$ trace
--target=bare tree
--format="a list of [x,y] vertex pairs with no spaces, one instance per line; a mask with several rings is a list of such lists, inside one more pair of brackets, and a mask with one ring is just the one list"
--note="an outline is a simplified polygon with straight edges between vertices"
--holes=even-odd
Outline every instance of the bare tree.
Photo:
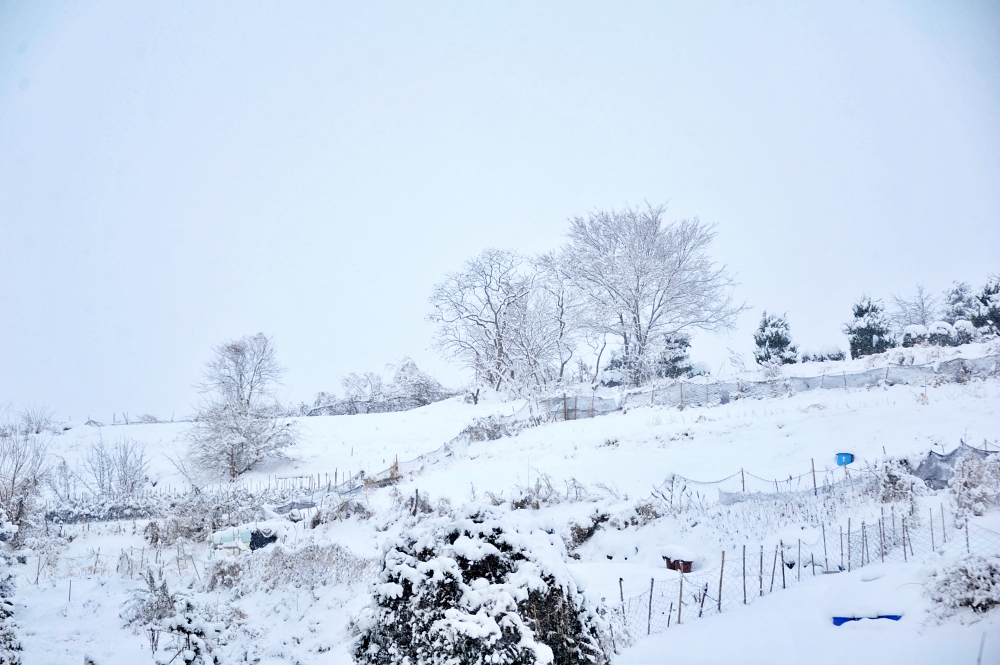
[[892,296],[894,310],[890,316],[890,320],[897,333],[902,334],[906,327],[912,325],[928,326],[937,320],[938,312],[938,299],[927,292],[922,285],[917,285],[915,294],[911,298],[907,298],[896,295]]
[[583,305],[579,290],[574,288],[571,269],[560,257],[553,253],[549,253],[536,258],[535,265],[537,275],[536,284],[535,308],[540,314],[542,326],[540,337],[544,355],[550,357],[556,371],[556,379],[561,382],[565,379],[566,368],[574,356],[581,331],[580,327]]
[[17,414],[20,426],[26,431],[38,435],[51,427],[53,412],[45,403],[32,404],[24,408]]
[[[148,462],[143,445],[130,437],[124,436],[118,438],[113,446],[107,446],[102,438],[90,445],[82,462],[86,477],[78,476],[74,479],[79,481],[91,492],[99,496],[116,497],[131,497],[138,491],[146,480],[148,468]],[[56,468],[56,481],[52,484],[54,492],[59,496],[70,491],[70,478],[66,477],[69,471],[64,460]]]
[[96,442],[92,443],[88,449],[83,464],[90,481],[83,479],[83,483],[92,493],[102,496],[113,495],[114,485],[114,464],[113,453],[106,445],[102,437]]
[[130,497],[136,494],[146,482],[149,462],[145,453],[145,446],[139,442],[129,437],[122,437],[117,440],[112,453],[112,460],[114,472],[114,489],[119,496]]
[[499,390],[505,387],[518,387],[523,381],[521,374],[526,363],[523,354],[524,339],[518,340],[519,328],[528,321],[526,312],[532,291],[532,277],[522,270],[525,260],[515,252],[488,248],[474,259],[467,262],[461,271],[447,274],[445,281],[435,286],[430,301],[433,308],[428,320],[438,325],[434,346],[475,372],[476,378]]
[[351,405],[351,413],[370,413],[382,410],[377,407],[378,404],[386,401],[386,391],[382,377],[377,373],[369,371],[359,375],[353,372],[343,379],[342,384],[345,391],[345,401]]
[[49,470],[46,458],[47,452],[47,440],[44,435],[38,434],[18,423],[0,424],[0,507],[18,529],[15,539],[23,537],[23,527],[30,524],[31,518],[38,508],[37,501]]
[[272,340],[262,333],[214,347],[215,355],[206,365],[205,379],[200,387],[205,401],[196,418],[196,423],[187,433],[189,443],[188,456],[194,466],[203,471],[218,471],[234,478],[250,470],[265,460],[283,456],[286,449],[298,442],[298,427],[286,417],[286,411],[275,398],[275,389],[284,370],[278,365]]
[[586,219],[579,217],[572,219],[568,242],[563,251],[563,264],[571,270],[574,283],[581,289],[588,304],[588,328],[616,337],[621,347],[621,356],[632,383],[641,383],[646,375],[645,364],[658,353],[657,344],[668,336],[692,329],[719,330],[731,328],[743,306],[734,304],[730,292],[735,283],[724,268],[712,261],[707,252],[714,237],[712,227],[702,224],[697,218],[668,224],[662,222],[664,206],[592,212]]

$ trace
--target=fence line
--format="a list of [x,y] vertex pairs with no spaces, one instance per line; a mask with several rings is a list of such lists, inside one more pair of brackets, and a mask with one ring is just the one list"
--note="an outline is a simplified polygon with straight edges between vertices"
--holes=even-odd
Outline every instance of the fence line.
[[594,417],[641,406],[687,407],[692,406],[719,406],[735,400],[750,398],[760,399],[821,389],[867,388],[882,385],[908,385],[923,386],[941,383],[964,383],[974,378],[981,378],[1000,375],[1000,354],[973,359],[958,358],[942,362],[922,365],[893,365],[856,372],[825,373],[812,377],[781,377],[760,381],[747,381],[739,379],[727,381],[683,380],[626,391],[616,397],[598,396],[594,388],[589,396],[566,392],[560,396],[537,400],[534,408],[551,420],[571,420]]
[[719,563],[709,568],[686,574],[678,572],[674,579],[651,582],[649,591],[621,600],[617,607],[611,605],[609,615],[614,631],[631,639],[667,630],[670,626],[753,603],[777,591],[788,588],[818,575],[848,571],[875,563],[920,561],[931,555],[944,556],[993,555],[1000,551],[1000,533],[964,521],[947,520],[943,509],[931,513],[925,523],[915,515],[905,516],[894,514],[878,518],[872,522],[852,523],[846,531],[841,527],[823,525],[823,537],[814,542],[780,543],[772,549],[761,545],[743,545],[720,553]]

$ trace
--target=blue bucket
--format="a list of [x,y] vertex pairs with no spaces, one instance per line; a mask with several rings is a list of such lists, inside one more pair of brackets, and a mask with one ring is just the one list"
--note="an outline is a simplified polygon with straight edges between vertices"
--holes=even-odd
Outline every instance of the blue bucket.
[[833,625],[836,626],[840,626],[848,622],[855,621],[859,621],[863,618],[874,619],[886,619],[895,621],[899,621],[902,617],[902,615],[879,615],[875,617],[832,617]]
[[853,462],[855,458],[854,454],[848,453],[837,453],[836,456],[837,466],[845,466]]

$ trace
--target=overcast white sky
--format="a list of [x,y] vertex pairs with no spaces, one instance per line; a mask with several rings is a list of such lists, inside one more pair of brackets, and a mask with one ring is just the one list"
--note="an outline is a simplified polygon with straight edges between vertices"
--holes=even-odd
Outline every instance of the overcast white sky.
[[732,337],[696,337],[692,356],[718,367],[731,347],[748,352],[761,308],[788,312],[794,336],[805,347],[838,342],[852,301],[865,290],[882,298],[922,283],[936,292],[957,278],[979,285],[1000,267],[1000,14],[997,2],[877,3],[350,3],[34,3],[0,1],[0,404],[48,403],[62,417],[111,419],[111,413],[189,414],[197,379],[213,344],[259,330],[274,336],[286,375],[286,397],[309,401],[318,390],[340,390],[340,377],[408,356],[453,384],[465,378],[430,349],[427,297],[436,281],[487,245],[537,253],[562,244],[568,217],[628,203],[669,201],[670,218],[697,216],[719,227],[715,255],[739,276],[738,297],[753,305]]

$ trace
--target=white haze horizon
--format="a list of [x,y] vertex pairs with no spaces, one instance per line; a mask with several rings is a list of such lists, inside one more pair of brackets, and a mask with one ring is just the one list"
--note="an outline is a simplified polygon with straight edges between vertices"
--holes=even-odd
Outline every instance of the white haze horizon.
[[696,334],[690,356],[718,371],[731,348],[749,356],[761,310],[788,314],[794,340],[804,348],[847,343],[840,330],[858,296],[908,295],[920,283],[936,294],[958,279],[979,287],[1000,262],[1000,5],[983,3],[838,3],[834,6],[760,3],[468,4],[215,4],[0,3],[0,406],[49,405],[59,418],[111,420],[113,414],[190,415],[204,363],[218,343],[261,331],[273,337],[285,368],[284,399],[309,402],[319,390],[341,392],[340,378],[408,357],[453,387],[472,378],[432,349],[427,300],[435,283],[486,247],[508,248],[530,255],[561,246],[570,217],[623,206],[667,203],[667,220],[698,217],[718,231],[711,255],[736,275],[736,299],[751,305],[731,335]]

